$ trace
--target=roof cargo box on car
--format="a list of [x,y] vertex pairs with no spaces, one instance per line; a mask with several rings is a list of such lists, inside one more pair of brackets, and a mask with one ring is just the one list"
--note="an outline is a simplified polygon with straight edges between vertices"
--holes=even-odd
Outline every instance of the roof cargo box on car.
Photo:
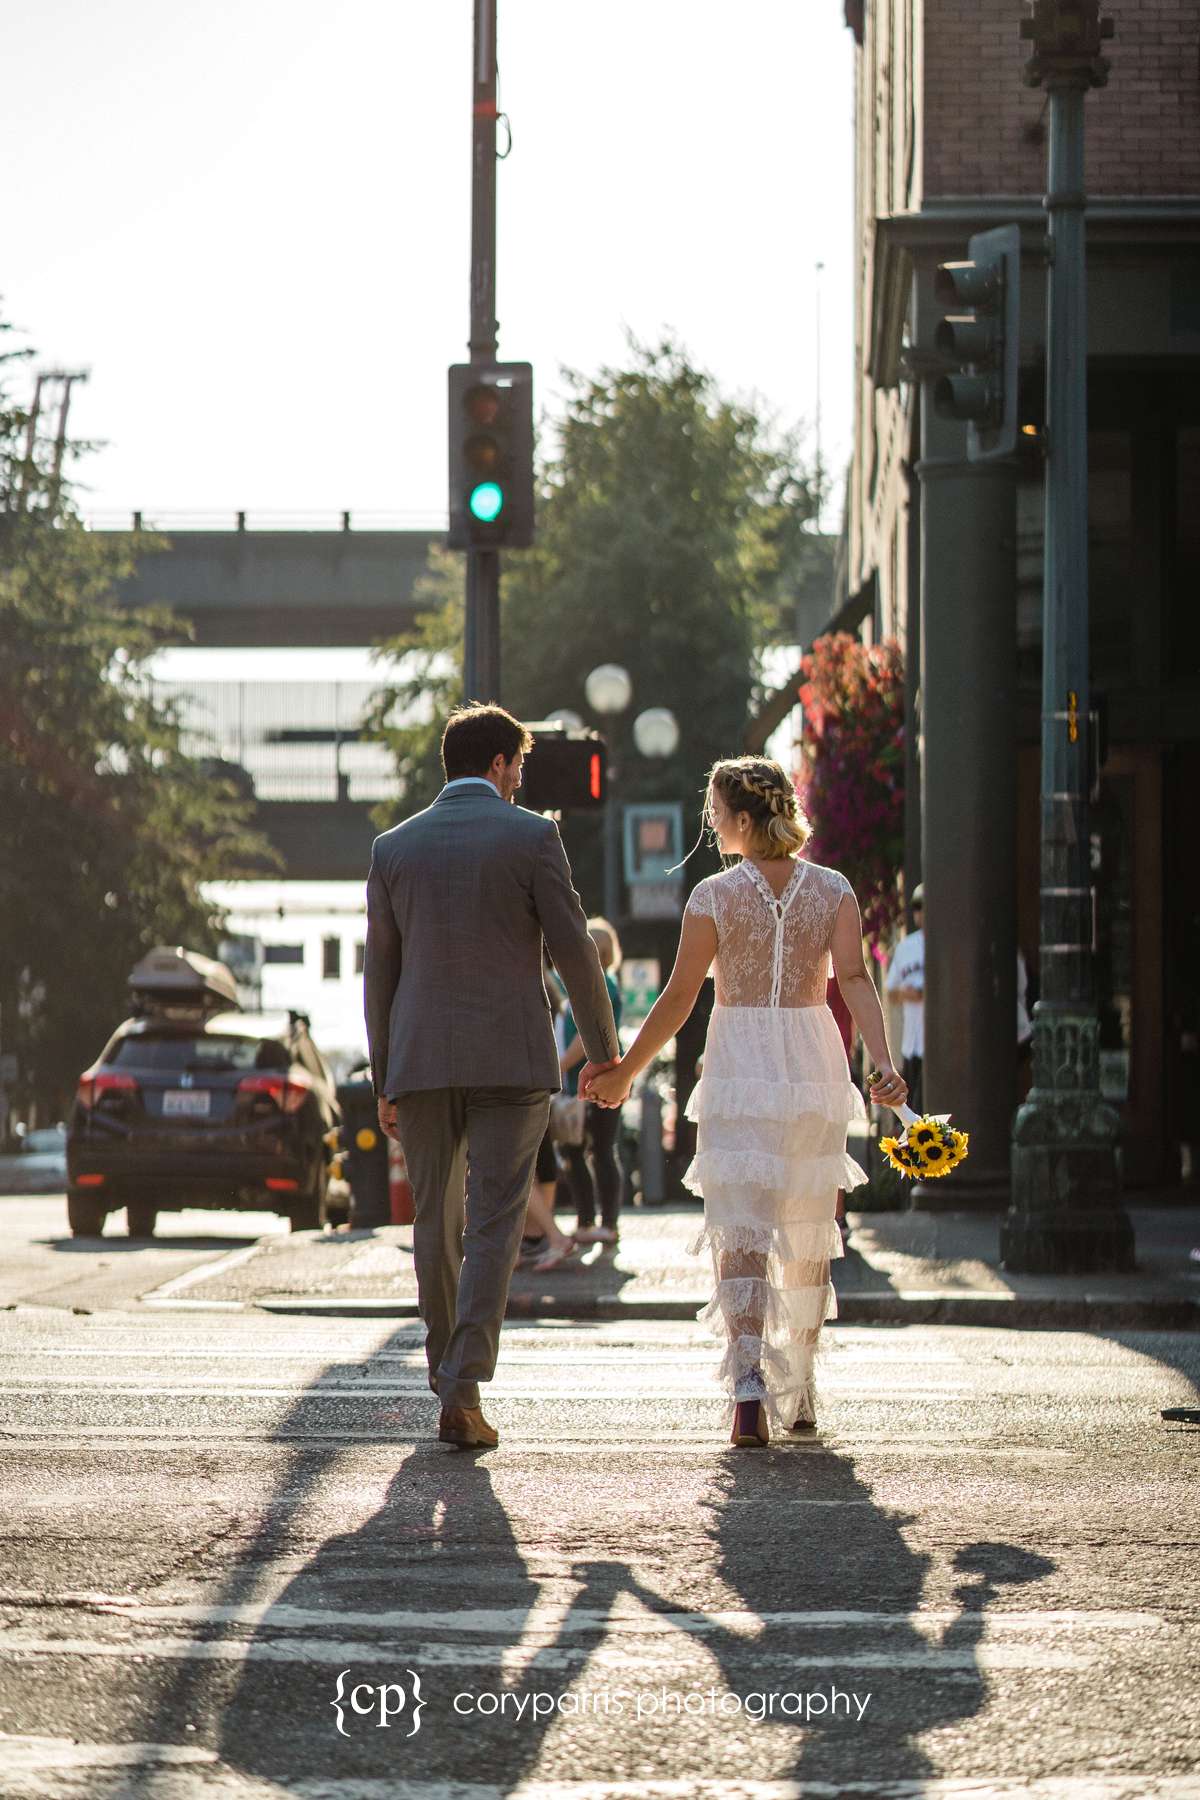
[[181,947],[160,946],[150,951],[130,972],[127,982],[136,1013],[156,1012],[177,1013],[238,1010],[240,1006],[235,981],[229,969],[221,962]]

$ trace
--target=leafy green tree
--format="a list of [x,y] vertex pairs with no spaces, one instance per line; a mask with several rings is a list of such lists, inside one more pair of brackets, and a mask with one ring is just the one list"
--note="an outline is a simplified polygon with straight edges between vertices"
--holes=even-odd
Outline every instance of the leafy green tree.
[[[634,700],[626,716],[604,723],[625,801],[679,799],[697,832],[704,772],[719,756],[738,754],[756,682],[756,651],[788,630],[792,597],[812,554],[813,480],[800,466],[796,437],[778,431],[749,405],[724,396],[673,341],[649,347],[630,341],[630,367],[588,377],[567,373],[567,404],[541,466],[537,547],[505,559],[501,602],[503,700],[516,714],[532,720],[564,707],[588,717],[584,686],[588,672],[601,662],[618,662],[633,676]],[[436,753],[440,724],[461,693],[463,557],[435,551],[420,596],[429,602],[412,633],[380,647],[390,655],[407,654],[405,678],[380,694],[372,716],[373,728],[393,749],[409,812],[428,802],[441,782]],[[669,706],[680,724],[680,748],[668,763],[646,761],[632,746],[632,719],[649,706]],[[599,898],[599,831],[595,820],[569,819],[566,838],[584,893]]]
[[98,536],[82,526],[66,486],[25,456],[28,414],[10,398],[11,363],[23,353],[9,350],[0,359],[0,917],[0,1048],[18,1058],[18,1099],[61,1109],[79,1073],[95,1056],[125,1009],[125,976],[145,949],[161,941],[213,949],[218,925],[199,891],[202,880],[263,871],[271,852],[249,826],[251,806],[213,766],[183,755],[176,713],[154,696],[146,662],[161,645],[182,635],[169,613],[122,608],[117,589],[141,553],[163,546],[150,538]]

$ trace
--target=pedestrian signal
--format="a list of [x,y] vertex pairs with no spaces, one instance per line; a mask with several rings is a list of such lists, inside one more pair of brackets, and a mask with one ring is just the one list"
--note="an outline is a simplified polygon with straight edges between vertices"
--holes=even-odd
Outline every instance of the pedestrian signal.
[[570,730],[561,724],[548,723],[529,726],[535,742],[524,761],[522,784],[518,797],[523,805],[533,811],[542,812],[597,809],[603,807],[607,796],[607,749],[603,739],[596,733]]

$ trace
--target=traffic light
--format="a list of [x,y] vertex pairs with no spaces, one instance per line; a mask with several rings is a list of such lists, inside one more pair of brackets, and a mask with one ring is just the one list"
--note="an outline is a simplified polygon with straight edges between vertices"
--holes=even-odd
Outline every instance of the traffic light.
[[1114,36],[1113,18],[1101,14],[1098,0],[1031,0],[1031,12],[1019,22],[1020,38],[1034,44],[1033,54],[1025,66],[1023,78],[1027,86],[1040,87],[1048,76],[1084,76],[1088,86],[1106,86],[1110,63],[1100,52],[1101,42]]
[[953,310],[939,322],[935,337],[936,350],[945,358],[959,365],[959,372],[941,374],[934,383],[933,404],[938,415],[968,421],[968,458],[975,462],[1012,455],[1017,444],[1020,331],[1020,228],[1009,225],[973,235],[968,242],[969,260],[939,264],[934,283],[937,299]]
[[547,723],[530,726],[535,745],[524,760],[522,786],[517,796],[521,804],[533,811],[595,810],[603,807],[607,796],[607,750],[604,740],[594,732],[571,730],[560,724]]
[[449,375],[449,548],[527,547],[533,540],[533,455],[532,366],[526,362],[450,366]]

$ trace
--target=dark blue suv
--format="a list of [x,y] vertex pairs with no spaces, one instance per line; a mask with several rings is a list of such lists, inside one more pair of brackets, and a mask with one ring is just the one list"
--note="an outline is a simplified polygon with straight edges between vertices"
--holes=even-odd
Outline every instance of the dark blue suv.
[[75,1236],[101,1234],[108,1212],[126,1208],[130,1236],[152,1236],[158,1211],[191,1208],[271,1209],[288,1217],[293,1229],[318,1227],[323,1223],[331,1153],[325,1138],[341,1124],[334,1079],[313,1042],[304,1015],[185,1011],[175,1008],[130,1019],[120,1027],[95,1063],[80,1077],[67,1137],[68,1221]]

